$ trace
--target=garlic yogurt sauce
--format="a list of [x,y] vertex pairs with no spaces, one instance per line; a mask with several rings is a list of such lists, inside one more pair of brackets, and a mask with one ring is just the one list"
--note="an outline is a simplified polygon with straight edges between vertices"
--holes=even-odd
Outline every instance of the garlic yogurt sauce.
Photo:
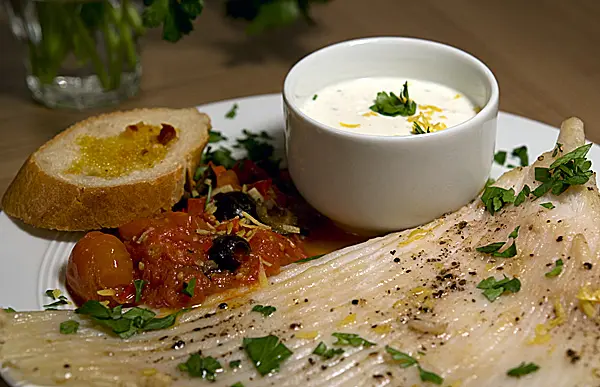
[[323,124],[339,129],[355,133],[388,136],[403,136],[437,131],[446,129],[464,122],[476,115],[479,110],[466,96],[454,89],[437,83],[419,80],[393,77],[370,77],[345,81],[327,86],[305,100],[301,108],[304,113]]

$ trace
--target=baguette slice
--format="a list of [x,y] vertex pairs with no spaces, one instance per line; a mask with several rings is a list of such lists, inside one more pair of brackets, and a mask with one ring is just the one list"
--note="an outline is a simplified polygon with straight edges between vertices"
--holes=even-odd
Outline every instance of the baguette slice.
[[[187,178],[194,172],[200,161],[203,149],[207,142],[210,125],[209,117],[193,108],[185,109],[172,109],[154,108],[111,113],[90,118],[75,124],[53,138],[28,158],[8,188],[2,200],[3,209],[9,215],[35,227],[60,230],[77,231],[117,227],[137,218],[150,216],[170,209],[182,197]],[[80,155],[80,149],[76,141],[82,134],[97,137],[115,136],[124,131],[128,125],[133,125],[140,122],[159,127],[164,123],[177,129],[177,141],[171,144],[165,158],[149,168],[138,170],[113,178],[107,178],[66,172]]]

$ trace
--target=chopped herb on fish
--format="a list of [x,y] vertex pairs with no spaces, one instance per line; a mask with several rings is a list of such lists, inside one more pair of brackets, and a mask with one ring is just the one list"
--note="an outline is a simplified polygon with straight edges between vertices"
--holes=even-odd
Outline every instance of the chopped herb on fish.
[[563,144],[557,142],[552,154],[552,157],[556,157],[559,152],[563,152],[562,148]]
[[503,166],[505,164],[507,156],[507,152],[505,151],[498,151],[494,156],[494,161],[498,164]]
[[345,352],[343,349],[339,348],[329,348],[329,350],[327,346],[324,342],[320,342],[315,349],[314,349],[312,353],[320,356],[326,359],[328,359],[332,358],[337,355],[343,354]]
[[209,131],[209,136],[208,143],[214,143],[227,140],[227,137],[223,136],[221,132],[212,130]]
[[187,372],[192,377],[199,377],[211,381],[216,381],[216,374],[223,371],[221,364],[217,360],[210,356],[204,357],[197,353],[191,355],[185,363],[178,364],[178,369],[183,372]]
[[59,330],[61,334],[72,334],[76,333],[79,327],[79,322],[72,320],[68,320],[63,322],[60,324]]
[[401,368],[407,368],[413,366],[417,366],[419,374],[421,381],[426,382],[430,382],[438,385],[442,384],[444,379],[438,375],[432,372],[424,370],[419,363],[418,360],[408,354],[395,349],[389,346],[386,346],[385,349],[387,353],[391,355],[392,359],[396,361]]
[[238,108],[239,107],[237,103],[234,103],[234,104],[230,110],[225,114],[225,118],[232,119],[236,117]]
[[554,203],[548,202],[544,202],[546,203],[542,203],[539,205],[547,209],[553,209],[556,207],[552,204]]
[[[518,237],[520,226],[517,226],[509,235],[509,241],[505,242],[497,242],[484,246],[476,248],[476,251],[484,253],[490,254],[495,257],[507,258],[511,258],[517,255],[517,248],[515,239]],[[501,252],[500,251],[506,244],[511,242],[510,239],[512,239],[512,242],[507,249]]]
[[241,360],[234,360],[229,362],[229,366],[232,370],[233,369],[241,367]]
[[190,297],[194,297],[194,293],[196,284],[198,280],[194,277],[188,282],[184,282],[184,286],[182,292],[183,294],[188,296]]
[[237,382],[230,387],[244,387],[244,386],[241,382]]
[[376,344],[368,341],[360,337],[359,335],[350,333],[342,333],[336,332],[331,335],[337,339],[333,344],[342,346],[345,345],[349,345],[353,347],[361,347],[359,346],[370,347],[376,345]]
[[319,254],[321,255],[316,255],[299,260],[294,263],[304,263],[318,259],[324,256],[326,254]]
[[442,384],[444,379],[438,375],[432,372],[424,370],[419,364],[418,368],[421,381],[434,383],[434,384],[438,385]]
[[515,377],[519,378],[520,377],[537,371],[540,367],[534,363],[528,363],[522,362],[520,365],[507,371],[507,375],[513,377]]
[[278,372],[279,370],[280,364],[290,357],[294,353],[286,347],[277,336],[271,335],[254,338],[243,338],[243,346],[248,356],[255,366],[258,372],[263,376],[264,376],[272,372]]
[[482,294],[491,302],[495,301],[499,297],[506,292],[511,293],[515,293],[519,291],[521,287],[521,282],[516,278],[510,279],[506,276],[501,280],[497,280],[492,276],[480,282],[477,286],[477,288],[484,290]]
[[261,305],[255,305],[252,309],[253,312],[257,312],[261,314],[265,317],[269,317],[271,315],[277,310],[275,307],[266,305],[265,306]]
[[48,310],[56,310],[58,306],[66,305],[70,303],[69,302],[68,300],[62,293],[59,289],[48,289],[50,290],[46,290],[45,295],[53,300],[57,300],[56,301],[49,304],[43,305],[44,308]]
[[563,269],[564,264],[562,260],[563,259],[557,259],[559,260],[555,261],[555,267],[550,271],[546,273],[545,272],[545,276],[551,278],[560,275]]
[[4,311],[8,313],[16,313],[16,310],[11,307],[6,307],[8,308],[3,308]]
[[511,155],[519,159],[520,161],[520,166],[528,166],[529,162],[528,151],[526,146],[520,146],[522,147],[515,148],[511,153]]
[[527,199],[531,192],[530,186],[526,185],[523,188],[516,197],[514,203],[515,206],[519,206],[521,204]]
[[135,281],[134,279],[135,295],[135,302],[138,303],[141,301],[142,293],[143,288],[147,282],[148,281],[137,279]]
[[481,199],[485,206],[492,216],[501,209],[508,204],[514,203],[515,199],[515,193],[514,189],[506,189],[499,187],[493,186],[489,186],[485,188],[485,189],[481,197]]

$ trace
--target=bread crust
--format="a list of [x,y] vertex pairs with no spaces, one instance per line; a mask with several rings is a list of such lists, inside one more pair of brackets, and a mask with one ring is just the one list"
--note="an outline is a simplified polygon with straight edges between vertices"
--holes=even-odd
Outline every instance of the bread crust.
[[[92,120],[106,120],[124,112],[116,112],[90,118],[73,125],[46,143],[27,159],[8,188],[2,199],[3,210],[9,215],[35,227],[67,231],[84,231],[105,228],[115,228],[137,218],[150,217],[161,212],[170,210],[181,198],[183,194],[187,176],[194,171],[200,163],[202,152],[208,140],[208,132],[210,128],[210,119],[204,114],[196,111],[200,119],[206,121],[205,133],[201,137],[201,141],[193,146],[185,155],[181,155],[181,160],[173,169],[150,180],[111,186],[82,186],[51,175],[44,171],[36,161],[35,156],[51,143],[60,140],[67,132],[75,130],[87,124]],[[174,113],[175,109],[138,109],[142,121],[144,112],[162,110]]]

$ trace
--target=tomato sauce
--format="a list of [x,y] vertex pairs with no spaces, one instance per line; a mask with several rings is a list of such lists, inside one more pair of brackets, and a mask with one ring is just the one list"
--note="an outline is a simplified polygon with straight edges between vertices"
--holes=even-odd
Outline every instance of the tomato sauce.
[[205,176],[200,178],[211,187],[196,184],[197,189],[205,189],[206,194],[187,199],[186,206],[177,211],[167,212],[154,218],[139,219],[124,225],[113,233],[91,232],[79,241],[71,253],[67,269],[67,285],[76,302],[91,300],[107,301],[111,304],[135,305],[143,304],[157,308],[180,308],[201,304],[208,296],[244,286],[259,284],[261,277],[275,275],[286,265],[314,255],[323,254],[365,240],[344,232],[310,208],[294,190],[286,171],[277,176],[271,176],[251,162],[244,160],[230,170],[209,165]]

